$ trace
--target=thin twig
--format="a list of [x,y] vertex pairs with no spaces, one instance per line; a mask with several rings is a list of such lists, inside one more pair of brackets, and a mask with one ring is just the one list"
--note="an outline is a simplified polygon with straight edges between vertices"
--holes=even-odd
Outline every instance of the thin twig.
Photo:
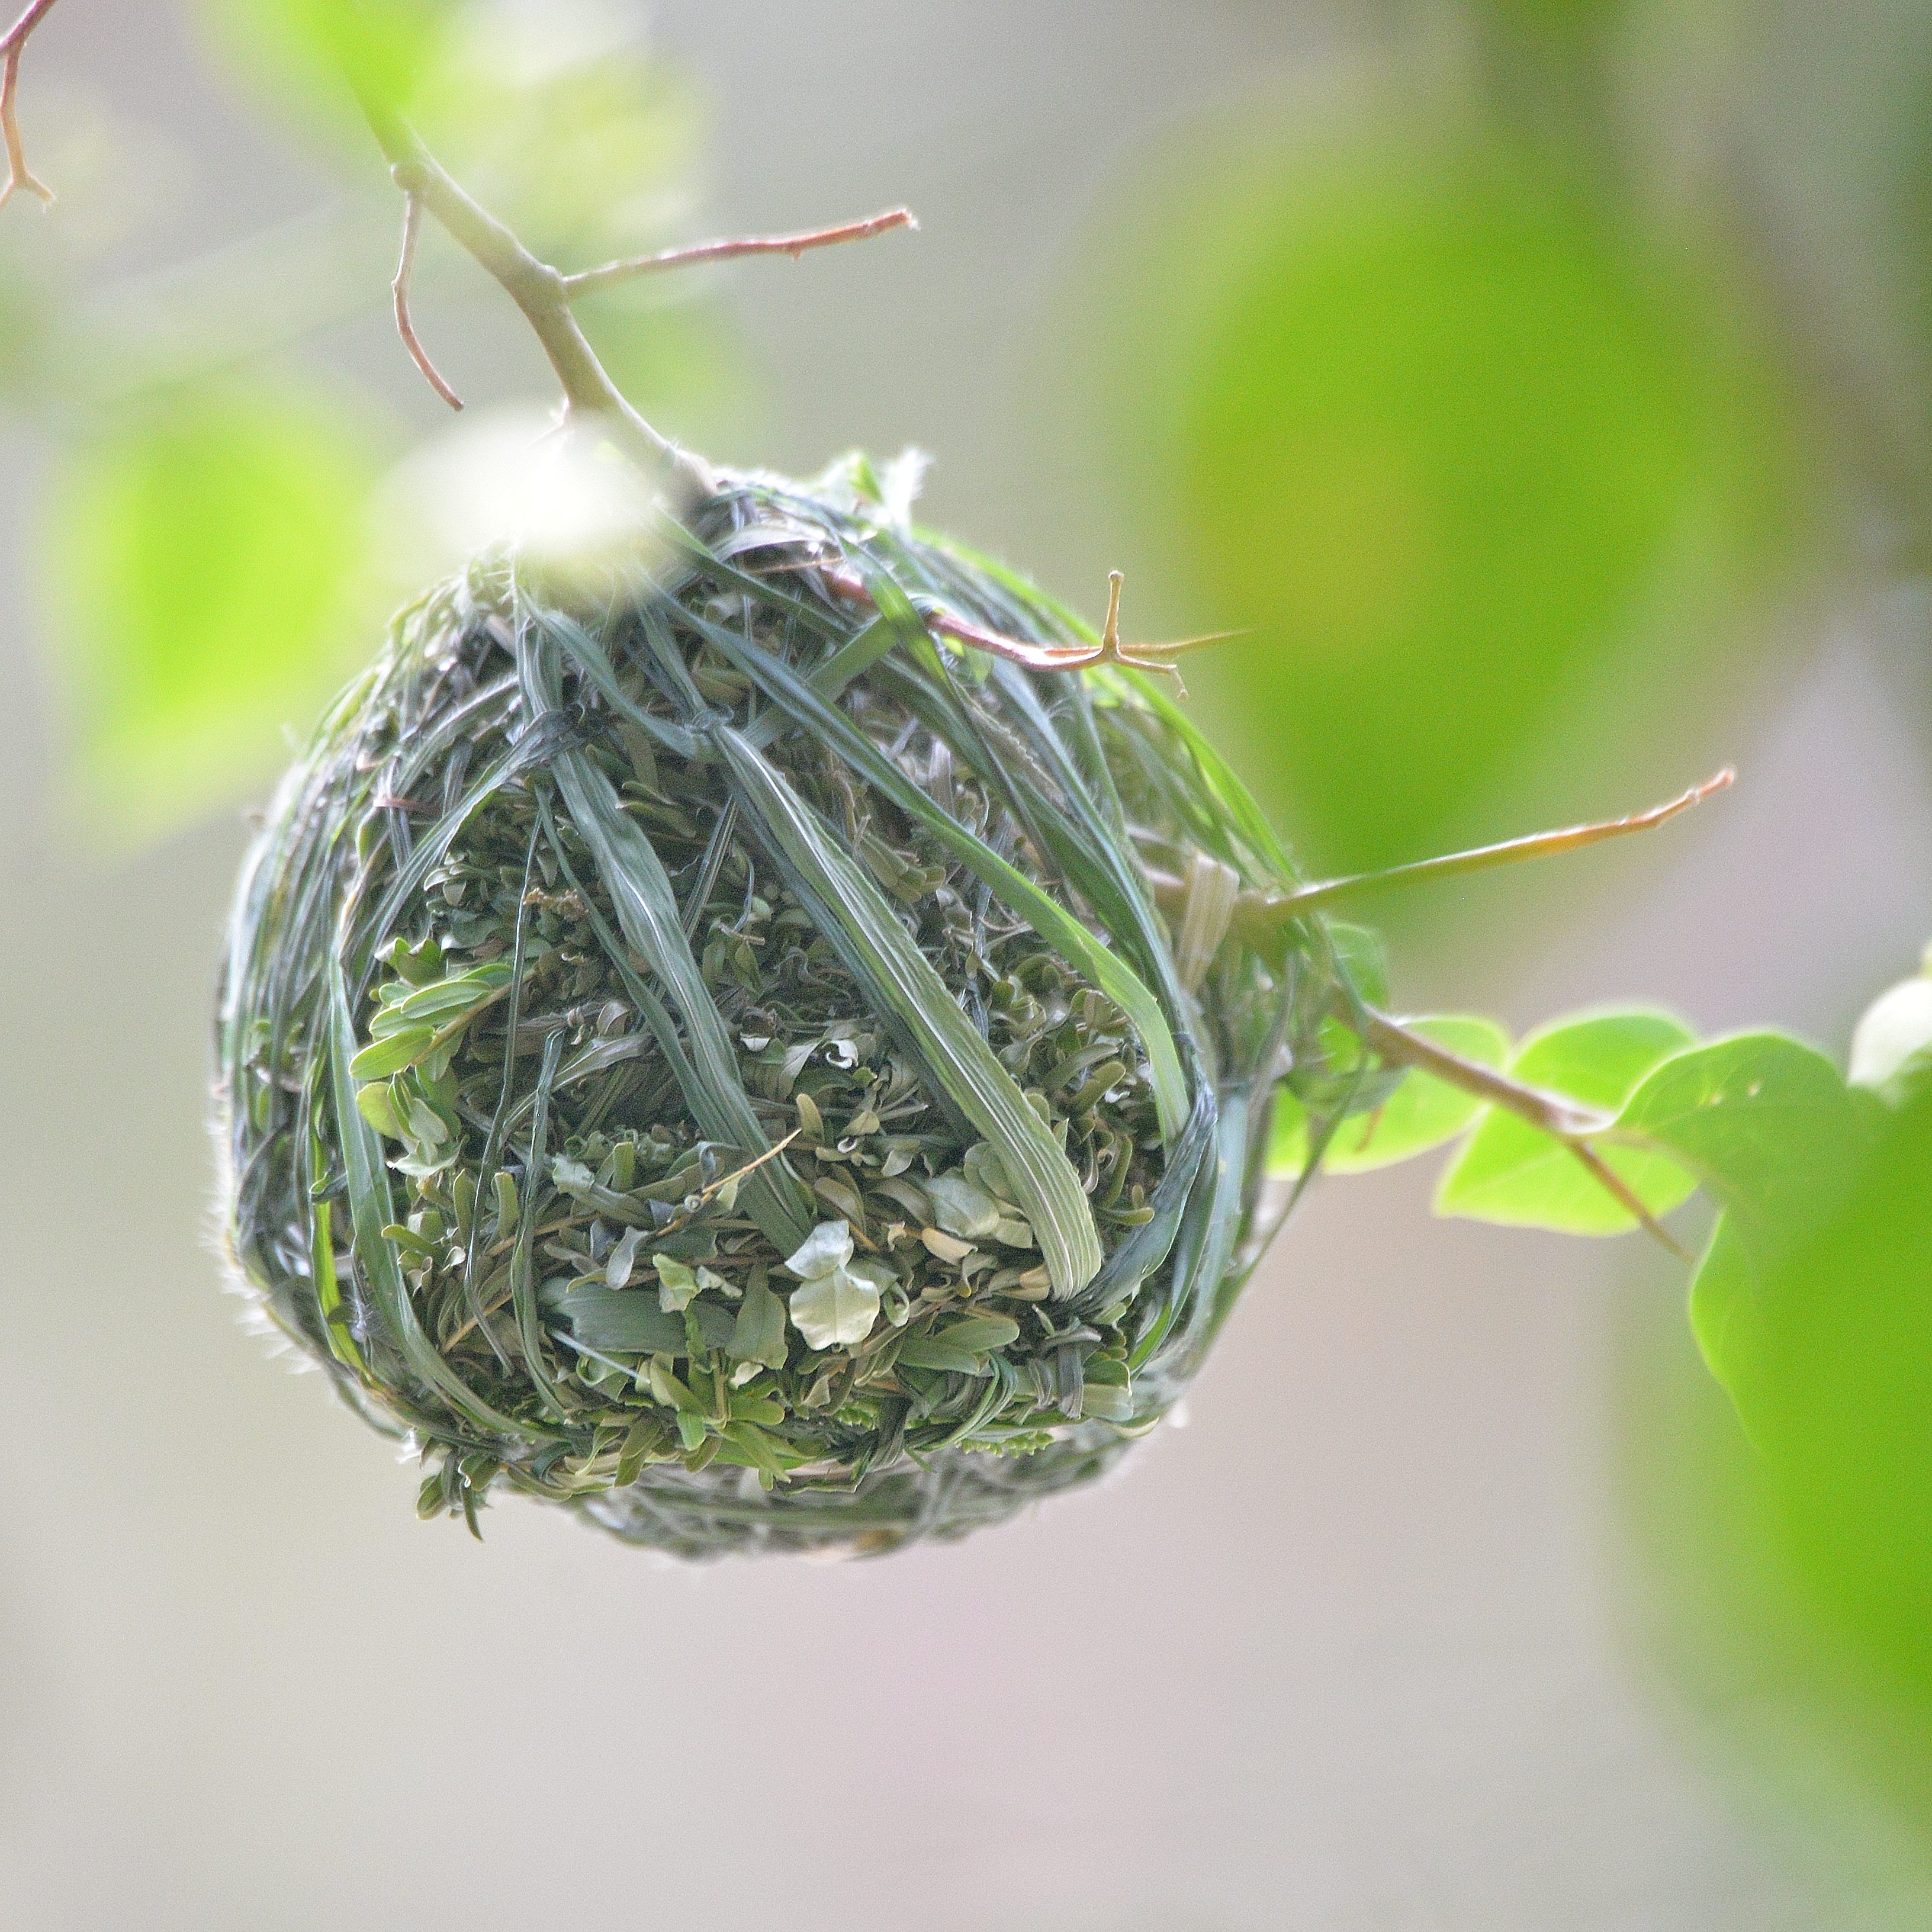
[[916,230],[919,224],[908,208],[899,207],[849,223],[788,235],[724,239],[666,250],[642,256],[614,261],[597,268],[563,277],[564,298],[572,301],[596,291],[663,270],[750,255],[785,254],[796,260],[807,250],[872,237],[901,227]]
[[419,238],[423,202],[419,194],[405,192],[402,242],[398,267],[392,285],[395,322],[400,337],[414,362],[432,388],[454,410],[460,411],[464,406],[461,398],[434,364],[416,332],[411,314],[410,291]]
[[1456,1053],[1372,1009],[1336,1004],[1336,1016],[1360,1028],[1364,1042],[1382,1062],[1415,1068],[1515,1115],[1566,1146],[1592,1176],[1648,1234],[1682,1261],[1689,1261],[1690,1253],[1655,1218],[1624,1180],[1589,1143],[1592,1136],[1609,1130],[1615,1116],[1580,1106],[1563,1095],[1534,1087]]
[[[920,613],[926,627],[935,634],[1037,671],[1054,672],[1082,670],[1108,663],[1171,674],[1176,667],[1165,660],[1239,634],[1226,632],[1165,644],[1124,644],[1120,641],[1118,627],[1120,572],[1111,573],[1108,627],[1098,644],[1053,645],[1017,639],[998,633],[941,609]],[[814,558],[783,566],[790,569],[815,568],[826,588],[844,601],[876,610],[876,601],[856,572]]]
[[1707,780],[1662,805],[1622,817],[1534,835],[1360,874],[1310,884],[1269,899],[1270,916],[1282,920],[1382,886],[1416,883],[1451,877],[1576,850],[1598,842],[1655,827],[1732,785],[1736,776],[1735,768],[1726,766]]
[[[1705,782],[1664,804],[1621,818],[1526,836],[1475,849],[1275,892],[1244,892],[1236,902],[1232,928],[1251,943],[1264,943],[1291,920],[1380,887],[1444,878],[1577,850],[1605,840],[1656,827],[1730,787],[1736,779],[1735,768],[1726,766]],[[1148,876],[1163,910],[1177,911],[1185,902],[1186,881],[1164,871],[1150,870]]]
[[1580,1106],[1563,1095],[1517,1081],[1490,1066],[1467,1058],[1372,1009],[1337,1004],[1335,1012],[1347,1025],[1360,1027],[1364,1042],[1380,1059],[1426,1072],[1448,1084],[1518,1115],[1537,1128],[1560,1139],[1574,1139],[1604,1131],[1612,1124],[1613,1116]]
[[438,163],[410,124],[376,97],[363,92],[358,100],[399,189],[421,203],[508,292],[536,332],[563,391],[569,416],[601,429],[622,449],[681,490],[700,497],[713,494],[716,483],[708,466],[665,439],[644,418],[613,383],[570,311],[560,272],[531,254],[511,230],[472,198]]
[[52,190],[32,173],[28,165],[17,119],[16,99],[20,69],[26,40],[54,4],[54,0],[31,0],[22,13],[0,40],[0,140],[3,140],[8,164],[8,176],[4,186],[0,186],[0,208],[3,208],[18,189],[24,189],[49,205],[56,199]]

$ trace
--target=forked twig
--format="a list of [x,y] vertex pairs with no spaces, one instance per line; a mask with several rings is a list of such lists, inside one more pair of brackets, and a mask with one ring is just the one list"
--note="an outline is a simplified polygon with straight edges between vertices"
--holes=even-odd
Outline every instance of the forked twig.
[[1334,1011],[1346,1024],[1360,1028],[1365,1044],[1384,1062],[1416,1068],[1517,1116],[1563,1144],[1645,1231],[1678,1258],[1688,1263],[1691,1254],[1660,1223],[1592,1144],[1591,1138],[1613,1126],[1614,1116],[1581,1106],[1562,1095],[1534,1087],[1451,1051],[1371,1008],[1357,1008],[1338,1002]]
[[916,230],[919,224],[910,209],[901,206],[849,223],[788,235],[729,238],[676,248],[640,256],[618,260],[563,278],[565,297],[568,301],[657,272],[745,256],[780,254],[796,260],[807,250],[872,237],[902,227]]
[[424,347],[415,328],[410,308],[410,287],[419,238],[423,202],[419,194],[404,193],[404,216],[400,260],[392,286],[395,322],[400,337],[415,364],[436,393],[454,410],[460,411],[465,406],[461,398],[438,369]]
[[52,190],[33,174],[28,164],[17,119],[16,98],[20,70],[26,43],[34,30],[51,9],[55,0],[30,0],[22,13],[0,40],[0,141],[3,141],[8,167],[6,181],[0,188],[0,208],[3,208],[17,190],[24,189],[48,205],[56,199]]
[[392,178],[406,197],[416,199],[509,294],[536,334],[563,391],[568,411],[574,419],[596,424],[644,466],[694,495],[708,495],[716,486],[709,466],[664,438],[646,421],[614,384],[570,311],[559,271],[533,256],[511,230],[470,196],[440,164],[406,121],[371,93],[358,90],[358,103],[390,166]]
[[[1120,642],[1118,620],[1123,574],[1110,572],[1109,610],[1102,639],[1096,645],[1053,645],[1013,638],[976,624],[950,611],[935,609],[920,613],[927,628],[935,634],[1041,673],[1079,670],[1108,663],[1150,671],[1178,674],[1170,658],[1239,634],[1223,632],[1172,643],[1132,645]],[[877,610],[873,596],[856,572],[812,557],[782,567],[792,569],[816,569],[826,588],[843,600]]]

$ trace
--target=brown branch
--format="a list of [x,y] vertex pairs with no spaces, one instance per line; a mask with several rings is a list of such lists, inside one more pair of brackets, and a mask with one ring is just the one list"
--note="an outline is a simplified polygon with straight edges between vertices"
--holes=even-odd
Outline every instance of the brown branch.
[[461,398],[437,368],[422,342],[415,328],[410,308],[410,291],[419,237],[423,202],[418,194],[404,193],[404,219],[399,266],[392,285],[395,322],[400,337],[414,362],[432,388],[454,410],[460,411],[464,406]]
[[620,448],[686,493],[700,496],[712,494],[716,484],[707,465],[660,435],[628,401],[612,382],[569,310],[562,274],[531,254],[511,230],[472,198],[439,164],[409,124],[374,97],[362,93],[359,103],[404,196],[416,198],[506,291],[532,328],[562,388],[570,416],[601,429]]
[[[1534,835],[1369,873],[1311,884],[1283,892],[1242,893],[1235,906],[1232,928],[1251,944],[1264,945],[1288,922],[1344,899],[1381,886],[1444,878],[1577,850],[1600,842],[1658,826],[1729,787],[1736,781],[1735,769],[1726,766],[1708,779],[1664,804],[1622,818]],[[1163,910],[1176,910],[1184,903],[1185,882],[1170,874],[1153,870],[1148,874]]]
[[1462,1056],[1372,1009],[1337,1004],[1334,1010],[1347,1025],[1360,1028],[1364,1042],[1380,1060],[1423,1070],[1471,1095],[1516,1114],[1542,1131],[1566,1142],[1606,1130],[1614,1117],[1579,1105],[1563,1095],[1515,1080],[1496,1069]]
[[1367,873],[1307,885],[1269,899],[1270,916],[1282,920],[1382,886],[1416,883],[1451,877],[1576,850],[1598,842],[1655,827],[1727,788],[1736,781],[1736,769],[1726,766],[1707,780],[1662,805],[1618,818],[1526,836]]
[[[1162,660],[1228,639],[1236,633],[1219,633],[1167,644],[1122,644],[1118,626],[1120,573],[1110,573],[1109,615],[1107,629],[1099,644],[1054,645],[1010,638],[940,609],[920,613],[925,626],[931,632],[1036,671],[1054,672],[1083,670],[1108,662],[1131,668],[1171,674],[1175,667]],[[872,610],[878,608],[869,590],[856,572],[814,558],[782,566],[788,569],[816,569],[826,589],[842,599]]]
[[1354,1008],[1339,1001],[1334,1010],[1346,1024],[1360,1028],[1364,1042],[1382,1061],[1415,1068],[1516,1116],[1567,1147],[1594,1178],[1646,1232],[1681,1261],[1689,1262],[1690,1252],[1657,1220],[1626,1182],[1589,1143],[1592,1136],[1606,1132],[1614,1124],[1614,1116],[1580,1106],[1564,1096],[1517,1081],[1493,1068],[1466,1058],[1369,1007]]
[[16,99],[20,69],[26,40],[54,4],[54,0],[31,0],[22,13],[0,40],[0,142],[3,142],[8,163],[8,178],[0,188],[0,208],[3,208],[18,189],[24,189],[48,205],[56,199],[52,190],[32,173],[28,164],[17,119]]
[[753,255],[785,254],[796,260],[807,250],[873,237],[900,227],[916,230],[919,224],[910,210],[902,206],[850,223],[788,235],[724,239],[670,249],[643,256],[614,261],[597,268],[563,277],[564,298],[572,301],[600,290],[656,272],[708,262]]

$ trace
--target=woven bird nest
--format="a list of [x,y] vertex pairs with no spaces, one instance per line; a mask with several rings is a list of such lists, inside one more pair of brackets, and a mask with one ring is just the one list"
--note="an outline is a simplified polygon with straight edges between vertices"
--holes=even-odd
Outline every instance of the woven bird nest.
[[[1270,1232],[1262,1160],[1276,1070],[1312,1046],[1337,969],[1318,924],[1288,928],[1269,958],[1226,937],[1232,889],[1282,884],[1287,862],[1252,804],[1150,678],[1120,667],[1040,672],[949,640],[932,614],[1048,646],[1092,641],[1076,622],[999,568],[894,522],[860,464],[812,488],[736,479],[665,536],[666,553],[589,602],[493,555],[402,613],[381,659],[338,701],[283,790],[240,886],[221,1003],[221,1100],[233,1256],[266,1311],[369,1420],[423,1450],[422,1509],[468,1516],[495,1483],[568,1504],[625,1539],[694,1556],[746,1548],[878,1550],[964,1532],[1103,1472],[1177,1400]],[[1200,886],[1164,920],[1146,884],[1150,854]]]

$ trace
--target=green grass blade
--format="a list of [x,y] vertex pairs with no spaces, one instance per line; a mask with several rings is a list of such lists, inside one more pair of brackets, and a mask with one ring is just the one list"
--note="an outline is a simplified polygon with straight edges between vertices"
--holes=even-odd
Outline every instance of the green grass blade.
[[838,846],[808,805],[737,732],[725,728],[716,733],[742,803],[812,904],[824,936],[916,1046],[932,1078],[994,1148],[1033,1227],[1057,1295],[1072,1295],[1091,1281],[1102,1263],[1102,1248],[1077,1172],[898,919],[881,892]]
[[350,1071],[355,1036],[340,960],[332,953],[329,965],[329,1023],[332,1106],[336,1135],[345,1160],[350,1202],[352,1250],[376,1306],[412,1373],[457,1413],[476,1426],[515,1437],[525,1434],[527,1426],[502,1414],[476,1394],[439,1354],[421,1325],[393,1248],[381,1230],[395,1220],[379,1138],[356,1104],[356,1082]]
[[[706,632],[713,644],[754,680],[782,712],[834,748],[856,772],[950,848],[1003,902],[1085,974],[1128,1016],[1148,1054],[1162,1133],[1172,1147],[1186,1124],[1190,1102],[1173,1035],[1159,1002],[1129,964],[1054,900],[941,808],[820,692],[818,676],[808,682],[772,655],[746,646],[718,626]],[[874,624],[853,641],[860,644],[880,628]]]
[[[550,766],[574,824],[590,851],[594,871],[610,893],[622,936],[664,986],[684,1026],[690,1082],[684,1096],[706,1136],[752,1158],[765,1153],[770,1144],[742,1082],[728,1030],[685,937],[674,890],[648,838],[622,811],[616,790],[596,760],[580,749],[556,753]],[[814,1223],[808,1198],[781,1158],[766,1162],[748,1178],[743,1192],[744,1208],[780,1252],[789,1252],[802,1242]],[[532,646],[526,631],[518,639],[526,700],[539,714],[561,702],[554,646]]]

